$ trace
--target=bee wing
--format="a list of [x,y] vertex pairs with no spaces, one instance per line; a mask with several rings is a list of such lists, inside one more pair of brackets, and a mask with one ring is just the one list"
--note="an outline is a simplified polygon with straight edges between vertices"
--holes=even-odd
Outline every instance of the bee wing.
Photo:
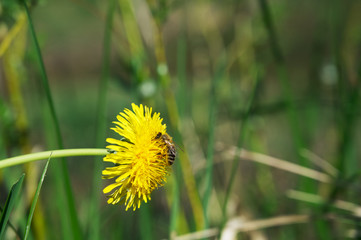
[[174,145],[178,148],[176,149],[180,149],[183,153],[185,151],[177,144],[175,142]]

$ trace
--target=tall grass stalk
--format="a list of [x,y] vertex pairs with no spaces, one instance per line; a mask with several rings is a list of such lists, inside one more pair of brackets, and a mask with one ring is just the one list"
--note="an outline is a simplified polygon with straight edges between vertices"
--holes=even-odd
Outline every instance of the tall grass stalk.
[[[278,79],[282,88],[282,93],[284,98],[286,102],[289,121],[291,126],[291,131],[293,138],[295,150],[298,156],[298,160],[302,165],[307,166],[308,164],[307,160],[299,154],[301,150],[305,147],[305,143],[300,129],[299,117],[296,110],[291,87],[288,73],[287,68],[285,62],[284,56],[281,49],[274,25],[272,16],[267,0],[258,0],[260,7],[263,20],[268,37],[270,46],[277,70]],[[314,191],[314,187],[311,181],[304,180],[300,183],[302,188],[308,191]]]
[[[190,203],[192,209],[195,226],[197,230],[201,230],[204,226],[204,222],[203,207],[200,198],[196,183],[195,177],[194,177],[190,161],[187,153],[185,148],[179,155],[178,159],[179,159],[176,169],[176,174],[182,174],[187,193]],[[163,86],[163,91],[165,96],[167,109],[170,120],[170,125],[175,132],[174,133],[175,139],[178,139],[177,144],[183,145],[181,141],[182,137],[181,132],[181,127],[179,124],[179,115],[178,106],[176,102],[174,94],[171,91],[170,87]],[[181,177],[177,176],[173,179],[177,182],[179,191],[181,188]],[[179,214],[175,210],[173,213]],[[166,79],[163,83],[168,82]],[[177,218],[176,216],[173,218]]]
[[[273,21],[272,14],[271,14],[267,0],[258,0],[260,6],[265,28],[267,32],[271,49],[274,59],[276,63],[277,72],[279,81],[282,88],[282,92],[286,102],[289,120],[291,126],[292,134],[296,152],[298,153],[298,160],[301,165],[307,166],[308,164],[307,160],[300,154],[301,150],[305,147],[305,143],[303,138],[301,134],[300,125],[298,119],[300,119],[295,108],[294,102],[293,95],[290,84],[289,77],[286,66],[284,56],[281,49],[276,32]],[[328,239],[332,236],[330,236],[326,226],[328,224],[324,221],[320,220],[315,223],[317,231],[318,237],[321,239]],[[300,188],[308,192],[315,192],[315,185],[310,181],[302,178],[300,184]]]
[[125,29],[125,33],[129,47],[130,53],[130,60],[134,75],[135,83],[135,87],[138,87],[139,83],[143,82],[147,77],[148,73],[147,66],[145,66],[144,61],[146,54],[142,41],[141,33],[140,33],[135,14],[133,5],[133,1],[129,0],[118,0],[119,8],[120,6],[121,18]]
[[[98,100],[97,104],[97,108],[96,137],[96,147],[102,147],[104,144],[104,140],[106,136],[106,129],[107,97],[107,91],[109,83],[110,67],[111,46],[112,32],[114,11],[116,8],[116,0],[110,0],[108,3],[107,15],[105,24],[103,46],[103,56],[101,78],[99,85]],[[101,158],[95,158],[94,166],[92,195],[91,199],[91,203],[90,207],[91,211],[89,215],[90,227],[89,229],[90,233],[89,235],[90,239],[96,240],[100,239],[100,220],[99,207],[101,187],[100,175],[102,167],[102,163]]]
[[[26,1],[24,0],[22,2],[27,15],[31,36],[33,40],[35,47],[36,53],[40,67],[41,77],[43,87],[44,87],[47,100],[53,123],[54,123],[55,131],[58,146],[61,150],[64,148],[59,123],[55,109],[50,89],[49,83],[44,64],[39,44],[37,38],[36,34]],[[62,184],[62,186],[58,185],[58,187],[64,187],[65,191],[65,199],[61,196],[59,201],[64,202],[67,206],[68,213],[70,217],[70,224],[72,232],[74,239],[81,239],[82,234],[81,231],[77,216],[75,204],[74,197],[71,186],[69,173],[65,159],[61,159],[59,169],[58,167],[54,168],[56,174],[57,182]],[[65,217],[64,214],[60,214],[60,216]]]
[[[28,117],[24,100],[22,93],[22,89],[24,81],[22,81],[24,77],[21,70],[24,64],[24,57],[26,53],[27,39],[28,30],[27,17],[25,11],[22,11],[17,17],[16,23],[12,27],[6,39],[10,41],[3,41],[5,45],[3,56],[3,69],[8,88],[11,107],[16,117],[14,123],[14,127],[18,132],[22,134],[21,140],[19,144],[22,154],[27,154],[31,152],[31,144]],[[37,166],[33,164],[28,164],[23,166],[27,177],[25,186],[26,188],[26,206],[30,205],[31,201],[35,192],[38,179],[38,173]],[[37,236],[44,236],[45,232],[44,223],[44,216],[42,206],[41,204],[38,205],[36,214],[34,217],[34,230]]]
[[139,219],[140,225],[142,228],[141,232],[140,230],[141,238],[141,239],[146,240],[152,240],[154,235],[153,232],[153,227],[154,221],[152,220],[152,216],[151,209],[149,205],[146,205],[139,209],[140,211]]
[[209,112],[209,123],[208,130],[209,128],[208,136],[207,157],[206,161],[205,184],[205,190],[203,198],[203,208],[204,214],[205,224],[204,228],[208,228],[209,223],[208,216],[208,208],[212,190],[213,186],[214,149],[215,139],[215,130],[217,113],[218,103],[218,93],[217,91],[224,76],[226,69],[226,53],[220,58],[216,71],[212,80],[211,86]]
[[[172,193],[171,208],[169,224],[169,238],[172,239],[176,233],[176,230],[180,213],[180,186],[182,172],[179,164],[177,164],[176,166],[175,164],[175,169],[176,175],[174,176],[173,174],[172,189]],[[174,179],[178,177],[180,179]]]
[[[179,158],[178,165],[176,168],[176,174],[182,174],[187,193],[190,203],[193,215],[196,230],[200,230],[204,228],[204,223],[205,221],[203,211],[203,207],[201,201],[196,183],[195,177],[194,177],[190,160],[186,151],[185,148],[182,153],[179,154]],[[170,88],[170,86],[166,87],[163,84],[163,91],[165,96],[167,109],[170,120],[171,126],[174,131],[175,139],[178,139],[177,144],[183,145],[181,141],[182,137],[181,131],[181,127],[179,124],[179,116],[178,105],[176,101],[175,97]],[[179,190],[181,189],[181,178],[182,177],[178,176],[174,178],[177,182]],[[163,83],[169,82],[166,78]]]
[[[239,155],[240,150],[243,144],[244,139],[246,135],[246,131],[250,114],[252,107],[253,106],[256,99],[261,77],[258,72],[254,79],[253,91],[247,104],[245,110],[245,112],[243,120],[241,124],[238,140],[237,145],[238,150],[237,148],[238,153],[236,153],[236,156]],[[239,157],[235,157],[232,163],[232,167],[230,176],[226,190],[225,198],[222,207],[222,212],[223,216],[222,223],[223,226],[227,218],[227,212],[226,214],[228,202],[232,191],[235,178],[239,165],[240,160]]]
[[[176,100],[171,84],[171,78],[169,74],[164,42],[161,30],[161,23],[155,19],[153,25],[153,32],[155,43],[155,54],[157,62],[157,71],[160,84],[162,90],[166,105],[171,127],[174,131],[175,138],[179,141],[176,143],[182,145],[181,140],[182,138],[180,122],[182,112],[179,112],[179,105]],[[191,164],[185,149],[181,155],[180,153],[179,161],[176,172],[178,173],[182,173],[188,197],[189,198],[193,214],[193,219],[197,230],[204,228],[204,219],[203,208],[192,169]],[[171,219],[179,219],[176,217],[180,215],[178,210],[177,212],[177,206],[172,210],[172,214],[176,214],[177,216],[172,216]],[[181,181],[180,183],[181,176],[177,176],[173,179],[177,182],[178,188],[180,191]],[[175,227],[175,223],[173,221],[171,226]],[[187,91],[181,91],[184,93]],[[178,197],[175,194],[174,197]]]
[[[180,208],[180,187],[182,172],[180,164],[175,164],[174,169],[175,167],[175,177],[173,174],[172,189],[172,199],[170,219],[169,230],[169,236],[171,240],[176,231],[176,230]],[[183,37],[178,41],[177,50],[177,75],[179,82],[180,86],[179,88],[181,101],[177,101],[178,103],[179,114],[180,118],[184,117],[184,111],[183,111],[186,99],[184,88],[185,80],[185,70],[186,72],[185,65],[185,42]]]
[[328,197],[328,204],[325,204],[324,209],[326,212],[330,209],[328,206],[337,200],[338,195],[343,193],[344,189],[347,189],[350,185],[359,179],[360,172],[355,167],[358,163],[357,157],[352,155],[352,151],[357,147],[355,143],[356,130],[360,104],[361,77],[361,62],[357,69],[358,74],[356,80],[352,81],[350,74],[343,65],[344,61],[343,56],[343,38],[347,37],[339,33],[344,30],[348,26],[341,25],[337,25],[341,12],[339,4],[337,1],[332,1],[329,7],[329,21],[331,33],[331,41],[334,61],[337,71],[337,94],[340,100],[340,104],[336,110],[339,115],[339,134],[338,153],[335,165],[338,171],[337,177]]

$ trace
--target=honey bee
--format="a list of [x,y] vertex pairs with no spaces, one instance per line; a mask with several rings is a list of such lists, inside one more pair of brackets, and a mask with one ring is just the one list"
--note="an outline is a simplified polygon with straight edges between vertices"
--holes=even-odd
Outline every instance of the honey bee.
[[176,149],[175,145],[172,140],[170,136],[167,134],[163,134],[160,132],[159,131],[155,138],[156,139],[161,139],[167,147],[167,156],[168,164],[171,165],[174,163],[176,156]]

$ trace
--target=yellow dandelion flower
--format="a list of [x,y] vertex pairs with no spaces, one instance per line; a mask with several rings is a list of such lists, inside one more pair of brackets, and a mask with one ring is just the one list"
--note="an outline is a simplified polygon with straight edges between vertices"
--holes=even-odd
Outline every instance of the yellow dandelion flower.
[[108,204],[125,203],[126,211],[133,206],[133,210],[140,207],[142,201],[146,202],[151,199],[150,195],[153,190],[163,185],[166,181],[166,177],[169,173],[171,164],[173,163],[175,156],[175,150],[171,146],[172,140],[166,132],[166,125],[162,123],[159,112],[152,115],[152,109],[142,105],[139,106],[132,104],[133,111],[126,109],[117,116],[116,127],[112,129],[124,138],[121,140],[107,138],[107,142],[112,144],[106,147],[112,151],[102,159],[107,162],[111,162],[116,165],[106,168],[102,173],[104,179],[109,179],[116,178],[115,182],[104,188],[103,192],[108,195]]

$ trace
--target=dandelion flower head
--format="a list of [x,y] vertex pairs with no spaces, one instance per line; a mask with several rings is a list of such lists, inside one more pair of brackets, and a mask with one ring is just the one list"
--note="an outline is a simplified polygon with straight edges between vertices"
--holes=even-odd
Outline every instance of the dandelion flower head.
[[103,158],[104,162],[114,162],[114,166],[105,168],[102,172],[104,179],[111,179],[115,178],[115,182],[104,188],[103,193],[108,194],[108,204],[124,203],[127,210],[133,206],[133,210],[140,207],[142,201],[146,202],[151,199],[150,195],[153,190],[163,185],[166,181],[166,176],[169,175],[170,167],[167,160],[167,146],[157,135],[162,134],[166,134],[166,125],[162,123],[159,112],[152,115],[152,109],[142,105],[138,106],[132,103],[132,110],[126,109],[117,116],[117,121],[113,121],[117,125],[112,129],[122,137],[121,140],[110,138],[105,140],[112,145],[106,146],[111,152]]

